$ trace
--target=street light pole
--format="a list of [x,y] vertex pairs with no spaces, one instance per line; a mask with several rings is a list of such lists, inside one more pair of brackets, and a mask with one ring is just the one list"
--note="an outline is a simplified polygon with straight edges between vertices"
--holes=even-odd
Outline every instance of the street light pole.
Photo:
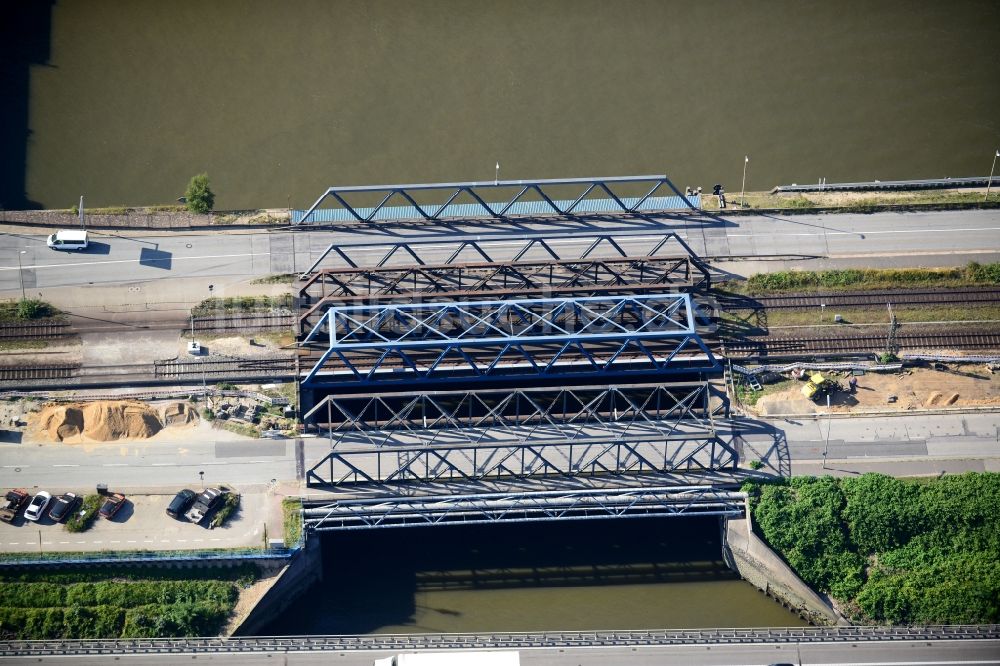
[[498,186],[499,174],[500,166],[498,161],[496,162],[495,173],[495,186]]
[[24,250],[20,250],[17,255],[18,261],[18,273],[20,286],[22,294],[22,300],[26,300],[25,288],[24,284],[23,275],[21,256],[27,252]]
[[997,158],[1000,157],[1000,149],[996,149],[995,153],[991,167],[991,170],[988,182],[988,187],[984,198],[984,202],[987,200],[990,192],[994,170]]
[[744,206],[744,201],[745,187],[747,166],[749,161],[748,155],[746,155],[745,158],[743,173],[743,180],[741,190],[741,202],[740,200],[741,210]]

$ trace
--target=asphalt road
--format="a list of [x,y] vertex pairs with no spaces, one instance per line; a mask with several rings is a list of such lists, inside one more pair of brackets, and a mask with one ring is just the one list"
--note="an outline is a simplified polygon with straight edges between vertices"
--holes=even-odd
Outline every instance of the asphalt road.
[[[879,643],[777,644],[743,645],[706,645],[651,647],[536,649],[519,651],[522,666],[605,666],[609,664],[626,664],[630,666],[706,666],[765,665],[777,663],[790,663],[799,665],[912,666],[983,666],[1000,664],[1000,641],[891,641]],[[374,659],[391,655],[385,652],[319,652],[315,653],[293,653],[196,655],[197,662],[229,665],[244,664],[286,664],[290,666],[318,664],[331,664],[343,666],[371,666]],[[109,656],[57,656],[0,658],[4,664],[73,664],[101,666],[110,662]],[[179,653],[165,655],[124,655],[114,658],[116,664],[151,666],[176,664],[179,660],[190,661],[194,656]]]
[[[557,221],[527,224],[492,222],[473,224],[426,224],[347,228],[339,231],[230,231],[157,233],[92,231],[92,246],[84,253],[62,253],[46,248],[44,235],[6,229],[0,238],[0,294],[17,294],[22,277],[26,292],[47,297],[46,291],[61,287],[139,284],[171,278],[220,283],[270,274],[305,270],[330,245],[370,245],[403,240],[424,242],[425,257],[444,259],[454,250],[448,242],[465,235],[488,242],[495,259],[506,259],[524,244],[516,239],[541,236],[554,239],[551,245],[558,250],[581,250],[590,244],[587,234],[610,232],[630,236],[622,245],[626,251],[644,254],[664,232],[676,232],[699,256],[749,259],[727,270],[754,272],[798,265],[811,258],[811,267],[834,265],[886,266],[962,264],[970,260],[989,261],[1000,259],[1000,210],[950,212],[805,215],[768,215],[715,218],[665,217],[656,221],[623,220],[592,222]],[[355,247],[351,255],[371,262],[385,254],[385,247]],[[331,261],[322,265],[345,265]]]

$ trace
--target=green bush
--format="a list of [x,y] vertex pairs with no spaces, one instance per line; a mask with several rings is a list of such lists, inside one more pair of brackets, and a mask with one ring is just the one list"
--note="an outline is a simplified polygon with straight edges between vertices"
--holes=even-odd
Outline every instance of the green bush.
[[51,315],[53,311],[52,307],[44,301],[36,299],[22,299],[18,301],[16,309],[16,318],[22,320],[31,320],[43,318]]
[[218,510],[211,520],[211,527],[220,527],[235,513],[239,506],[240,500],[240,494],[232,492],[227,492],[225,496],[223,505]]
[[785,557],[807,583],[859,610],[858,621],[899,624],[954,623],[994,623],[1000,620],[1000,545],[1000,473],[968,473],[923,483],[874,474],[840,480],[803,478],[777,483],[747,483],[753,514],[765,539]]
[[90,494],[85,496],[80,507],[79,507],[70,515],[65,524],[67,531],[74,533],[83,532],[90,528],[97,517],[101,502],[101,496],[97,494]]
[[207,173],[202,173],[191,178],[185,193],[187,207],[191,212],[203,214],[207,213],[213,209],[215,200],[215,196],[210,188]]

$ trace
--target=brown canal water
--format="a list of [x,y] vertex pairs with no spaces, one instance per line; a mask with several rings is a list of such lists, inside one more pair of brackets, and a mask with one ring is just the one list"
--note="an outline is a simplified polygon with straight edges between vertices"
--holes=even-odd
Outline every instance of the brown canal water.
[[724,183],[731,193],[740,187],[745,154],[750,156],[747,189],[767,189],[779,183],[986,175],[1000,138],[1000,4],[992,0],[955,0],[951,2],[876,1],[670,2],[659,0],[352,1],[188,0],[41,0],[5,5],[2,31],[5,45],[0,207],[70,207],[82,193],[90,206],[175,202],[193,173],[209,172],[219,208],[307,206],[329,185],[491,180],[498,160],[502,179],[667,173],[679,186]]
[[670,518],[662,519],[604,520],[518,525],[458,526],[372,530],[323,537],[324,581],[301,597],[287,612],[260,631],[261,635],[364,633],[464,632],[782,626],[804,626],[799,618],[730,572],[722,561],[718,520],[701,518]]

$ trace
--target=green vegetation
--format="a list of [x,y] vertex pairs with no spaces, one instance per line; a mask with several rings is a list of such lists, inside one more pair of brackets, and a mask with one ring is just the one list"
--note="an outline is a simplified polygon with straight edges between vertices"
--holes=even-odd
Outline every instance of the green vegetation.
[[197,317],[221,314],[267,312],[282,308],[291,308],[294,300],[292,294],[283,294],[275,296],[250,296],[218,298],[214,297],[204,300],[192,309],[192,314]]
[[215,413],[212,409],[208,408],[204,408],[201,413],[202,418],[209,423],[215,419]]
[[5,351],[9,351],[29,349],[42,349],[47,347],[49,343],[43,340],[12,340],[0,342],[0,352]]
[[94,569],[60,570],[33,570],[22,573],[3,573],[0,577],[0,639],[106,638],[206,636],[219,634],[237,601],[239,587],[251,583],[257,576],[256,568],[171,570],[151,568],[123,569],[108,566]]
[[748,482],[754,519],[763,536],[811,586],[836,598],[845,612],[857,621],[896,624],[963,624],[996,623],[1000,615],[1000,473],[972,473],[929,481],[909,481],[876,474],[844,479],[799,477],[778,482]]
[[275,274],[251,280],[251,284],[291,284],[298,278],[297,274],[283,273],[285,274]]
[[213,517],[211,524],[212,527],[220,527],[235,513],[239,506],[240,500],[240,494],[232,492],[227,492],[224,497],[224,502]]
[[202,214],[210,212],[214,206],[215,196],[210,188],[207,173],[203,173],[192,177],[187,187],[185,194],[187,208],[192,212]]
[[285,547],[293,547],[301,541],[303,535],[302,528],[302,503],[300,498],[292,498],[282,500],[283,515],[284,539]]
[[226,430],[234,433],[249,437],[256,438],[260,438],[260,429],[252,425],[230,421],[226,420],[227,421],[221,421],[221,427]]
[[[744,196],[745,209],[815,210],[820,209],[838,212],[849,212],[864,213],[899,207],[933,209],[943,209],[953,207],[985,207],[982,192],[954,190],[915,190],[894,192],[822,192],[792,193],[746,192]],[[728,206],[727,213],[740,209],[740,192],[728,191],[726,195]],[[719,210],[717,197],[702,193],[702,206],[707,210]],[[993,201],[985,206],[992,207]]]
[[36,299],[20,299],[16,301],[6,301],[0,302],[0,322],[9,322],[28,321],[56,317],[61,312],[50,304],[44,301]]
[[895,289],[930,287],[949,287],[1000,284],[1000,263],[982,264],[972,262],[962,268],[940,269],[848,269],[821,271],[786,271],[753,275],[742,285],[726,285],[730,290],[757,295],[785,292],[806,292],[820,290]]
[[67,520],[66,524],[66,529],[70,532],[77,533],[85,531],[91,527],[98,514],[101,503],[101,496],[97,494],[88,494],[83,499],[81,504]]

